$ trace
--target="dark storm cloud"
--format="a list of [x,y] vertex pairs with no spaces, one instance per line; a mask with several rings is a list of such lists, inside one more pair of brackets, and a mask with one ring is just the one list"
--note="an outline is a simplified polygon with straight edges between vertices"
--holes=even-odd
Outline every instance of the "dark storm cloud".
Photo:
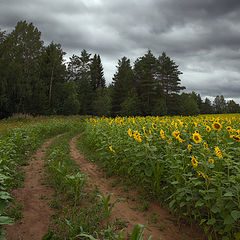
[[26,20],[38,27],[46,44],[52,41],[60,43],[69,56],[73,54],[79,55],[81,50],[85,47],[89,52],[101,54],[102,59],[105,70],[106,79],[110,82],[115,70],[116,61],[125,55],[134,61],[150,48],[157,57],[164,51],[179,65],[180,70],[184,73],[181,77],[183,85],[187,86],[187,91],[195,90],[204,96],[214,96],[222,94],[226,97],[240,98],[240,70],[239,66],[240,54],[240,0],[150,0],[146,1],[140,0],[65,0],[52,1],[42,0],[1,0],[0,5],[0,28],[11,31],[19,20]]

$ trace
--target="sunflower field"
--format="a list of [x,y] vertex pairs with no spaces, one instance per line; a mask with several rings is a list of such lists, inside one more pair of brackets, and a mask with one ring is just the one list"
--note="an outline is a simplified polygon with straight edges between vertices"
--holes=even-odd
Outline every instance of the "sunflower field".
[[165,203],[180,217],[187,216],[188,219],[199,223],[208,235],[220,239],[240,239],[240,114],[226,115],[202,115],[195,117],[127,117],[105,118],[91,118],[86,120],[86,125],[84,141],[97,155],[103,166],[107,168],[109,172],[129,178],[137,184],[143,187],[160,201]]

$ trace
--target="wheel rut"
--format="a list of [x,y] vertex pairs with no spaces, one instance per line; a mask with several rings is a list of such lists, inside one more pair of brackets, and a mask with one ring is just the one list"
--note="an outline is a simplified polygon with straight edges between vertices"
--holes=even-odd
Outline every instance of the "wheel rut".
[[25,179],[22,188],[15,189],[12,193],[17,204],[23,204],[23,217],[20,222],[18,221],[13,225],[7,227],[7,240],[17,240],[21,239],[28,240],[40,240],[47,231],[51,220],[52,211],[48,204],[49,200],[51,200],[52,195],[54,191],[51,187],[41,182],[44,178],[44,167],[44,158],[46,151],[47,147],[52,143],[54,139],[62,135],[62,134],[50,139],[42,145],[32,157],[29,161],[29,165],[24,167],[25,175]]
[[[102,172],[98,171],[96,165],[88,161],[84,157],[84,155],[79,152],[76,148],[77,139],[81,136],[77,134],[70,142],[70,155],[80,166],[82,173],[87,174],[90,178],[91,186],[92,188],[97,187],[101,193],[106,196],[111,193],[113,194],[111,197],[111,202],[113,202],[119,198],[123,198],[127,196],[126,200],[122,200],[114,206],[111,216],[113,221],[114,218],[118,218],[127,223],[127,231],[131,232],[134,226],[139,223],[144,224],[148,223],[147,226],[152,232],[145,230],[144,235],[144,239],[148,239],[149,236],[152,235],[152,239],[155,240],[161,239],[162,240],[194,240],[204,240],[205,238],[204,234],[196,227],[189,228],[189,226],[181,225],[176,224],[171,215],[167,209],[161,208],[157,202],[153,201],[149,204],[148,210],[143,212],[138,210],[142,204],[140,200],[134,201],[130,199],[139,199],[139,194],[134,190],[126,192],[119,185],[112,187],[116,181],[120,181],[120,179],[115,177],[107,178],[104,177]],[[150,220],[154,218],[158,219],[155,222]],[[131,196],[129,199],[129,194]]]

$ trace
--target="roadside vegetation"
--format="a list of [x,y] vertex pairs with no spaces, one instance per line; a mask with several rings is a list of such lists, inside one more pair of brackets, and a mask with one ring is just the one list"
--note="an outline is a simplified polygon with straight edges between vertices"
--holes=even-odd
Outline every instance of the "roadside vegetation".
[[[10,202],[14,201],[13,200],[10,194],[11,190],[20,186],[24,178],[24,173],[21,167],[27,164],[27,159],[43,142],[45,140],[58,134],[63,133],[72,129],[75,124],[79,125],[79,121],[77,122],[72,119],[65,119],[67,120],[59,119],[49,118],[43,122],[34,119],[35,124],[25,125],[24,123],[16,124],[19,127],[13,128],[9,130],[5,129],[0,135],[0,195],[0,230],[1,236],[5,234],[4,225],[11,225],[14,223],[14,219],[10,218],[7,213],[7,208]],[[10,125],[15,124],[10,119]]]

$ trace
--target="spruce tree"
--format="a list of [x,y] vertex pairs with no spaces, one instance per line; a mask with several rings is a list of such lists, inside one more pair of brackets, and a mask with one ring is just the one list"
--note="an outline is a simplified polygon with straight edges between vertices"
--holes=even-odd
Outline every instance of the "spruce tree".
[[139,98],[141,102],[143,114],[151,114],[151,112],[153,104],[153,100],[156,93],[156,77],[155,79],[156,71],[156,67],[157,61],[153,54],[152,54],[150,50],[144,55],[144,56],[137,59],[134,64],[134,71],[137,84],[137,90]]
[[96,55],[96,53],[92,59],[92,61],[90,67],[91,78],[90,81],[92,87],[94,91],[100,87],[103,88],[107,87],[106,86],[106,80],[105,82],[103,67],[101,61],[100,55]]
[[130,60],[125,57],[122,58],[122,59],[118,61],[117,71],[114,75],[113,79],[112,94],[112,113],[116,115],[121,113],[121,104],[129,97],[130,93],[135,86],[134,74],[130,63]]
[[162,92],[165,97],[167,104],[168,108],[169,108],[170,101],[172,105],[172,101],[174,97],[169,101],[169,97],[173,94],[177,94],[186,87],[180,86],[180,81],[179,75],[183,73],[182,72],[178,70],[178,67],[175,62],[168,57],[164,51],[161,56],[158,57],[157,64],[156,75],[157,81],[161,86]]

